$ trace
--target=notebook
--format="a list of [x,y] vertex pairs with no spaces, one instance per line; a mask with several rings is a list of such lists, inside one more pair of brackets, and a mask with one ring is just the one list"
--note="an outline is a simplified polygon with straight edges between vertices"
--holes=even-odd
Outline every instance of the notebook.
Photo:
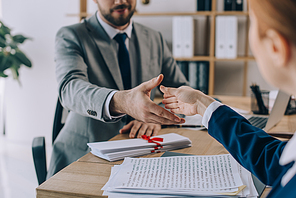
[[273,127],[281,120],[284,115],[286,109],[290,98],[290,95],[289,95],[284,92],[280,90],[279,90],[273,107],[269,116],[249,115],[242,115],[247,119],[248,119],[251,124],[266,131],[267,132]]

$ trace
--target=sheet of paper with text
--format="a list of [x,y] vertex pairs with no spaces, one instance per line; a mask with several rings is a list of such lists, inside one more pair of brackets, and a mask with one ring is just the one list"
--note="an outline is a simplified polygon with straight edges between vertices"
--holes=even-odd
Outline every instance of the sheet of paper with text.
[[238,169],[237,163],[230,155],[226,154],[227,155],[201,156],[183,156],[159,158],[126,158],[122,165],[117,168],[121,168],[111,177],[116,177],[116,181],[110,178],[110,182],[107,186],[118,189],[147,189],[160,190],[167,189],[206,192],[231,192],[236,191],[239,187],[243,185]]

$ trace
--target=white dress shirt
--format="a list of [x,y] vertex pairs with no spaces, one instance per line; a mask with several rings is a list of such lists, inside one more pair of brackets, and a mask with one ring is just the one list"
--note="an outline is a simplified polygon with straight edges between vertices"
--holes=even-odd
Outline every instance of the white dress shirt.
[[[295,162],[296,160],[296,152],[295,154],[296,146],[296,135],[293,135],[293,136],[289,141],[285,147],[279,161],[280,165],[285,165],[291,162]],[[286,173],[282,178],[281,183],[282,186],[285,186],[292,178],[296,173],[296,163],[293,164],[293,165]]]
[[[128,51],[129,49],[129,41],[131,37],[133,26],[132,27],[132,22],[131,20],[129,24],[124,30],[120,30],[116,29],[105,22],[103,21],[99,15],[98,11],[97,14],[97,18],[99,22],[103,28],[110,38],[110,39],[114,39],[115,36],[119,33],[126,33],[127,37],[126,41],[125,39],[125,44],[127,48]],[[104,105],[103,118],[107,121],[112,121],[124,116],[126,114],[124,114],[117,116],[111,116],[109,109],[110,103],[113,96],[117,91],[112,91],[108,96]],[[119,49],[119,45],[117,43],[117,49]]]

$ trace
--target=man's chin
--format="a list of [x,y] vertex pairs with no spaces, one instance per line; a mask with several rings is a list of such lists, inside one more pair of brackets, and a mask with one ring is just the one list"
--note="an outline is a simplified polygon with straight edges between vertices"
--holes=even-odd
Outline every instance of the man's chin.
[[123,22],[112,23],[115,24],[113,25],[120,27],[120,26],[124,26],[130,22],[128,20],[127,22],[125,21]]
[[119,13],[112,13],[113,22],[114,21],[127,21],[125,20],[129,21],[130,18],[128,13],[121,14]]
[[113,12],[110,14],[106,14],[104,15],[103,13],[103,17],[113,25],[116,26],[123,26],[129,23],[132,16],[134,12],[132,11],[127,10],[122,14],[119,12]]
[[111,23],[117,26],[123,26],[130,22],[130,18],[132,18],[128,16],[130,15],[122,16],[124,15],[116,15],[118,16],[114,16]]

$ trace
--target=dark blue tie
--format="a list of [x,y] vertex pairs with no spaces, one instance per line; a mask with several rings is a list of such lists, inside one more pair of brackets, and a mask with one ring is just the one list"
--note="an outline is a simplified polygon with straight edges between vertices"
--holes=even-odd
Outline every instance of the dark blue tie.
[[131,89],[131,77],[130,64],[129,53],[126,47],[125,42],[127,35],[124,33],[119,33],[113,38],[118,42],[119,46],[118,55],[118,60],[120,68],[122,78],[124,87],[125,90],[130,89]]

